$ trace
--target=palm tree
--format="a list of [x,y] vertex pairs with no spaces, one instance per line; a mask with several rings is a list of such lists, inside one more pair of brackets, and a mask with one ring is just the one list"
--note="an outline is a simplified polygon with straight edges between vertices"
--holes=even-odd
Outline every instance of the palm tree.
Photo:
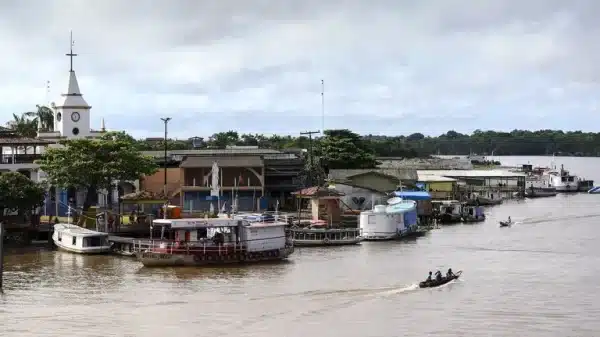
[[22,137],[33,138],[37,136],[37,121],[28,119],[24,114],[20,116],[16,114],[13,114],[13,120],[8,122],[7,123],[7,127],[13,130],[17,134]]
[[41,105],[36,105],[36,111],[32,111],[24,113],[23,116],[29,118],[34,118],[31,120],[36,122],[36,126],[41,125],[40,129],[47,131],[53,131],[54,125],[54,114],[51,108]]

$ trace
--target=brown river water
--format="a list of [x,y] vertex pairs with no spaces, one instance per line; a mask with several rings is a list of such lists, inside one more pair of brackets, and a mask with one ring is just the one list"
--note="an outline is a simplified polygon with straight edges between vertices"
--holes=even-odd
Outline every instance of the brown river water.
[[[482,224],[445,226],[416,241],[400,242],[371,242],[349,247],[297,249],[288,263],[240,267],[201,269],[187,268],[147,269],[133,259],[113,256],[82,256],[64,252],[43,250],[22,254],[11,254],[6,257],[5,288],[0,298],[0,336],[208,336],[320,336],[370,337],[425,336],[578,336],[600,336],[600,195],[579,194],[524,201],[509,201],[488,210],[488,220]],[[430,270],[445,269],[464,270],[461,279],[436,289],[418,289],[417,284]],[[600,159],[573,158],[578,161],[567,166],[577,173],[600,180]],[[519,223],[510,228],[498,228],[498,221],[510,216]]]

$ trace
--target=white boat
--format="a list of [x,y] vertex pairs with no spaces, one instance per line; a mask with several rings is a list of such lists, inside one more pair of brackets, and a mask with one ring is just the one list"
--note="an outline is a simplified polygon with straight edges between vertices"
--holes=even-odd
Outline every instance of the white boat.
[[409,235],[414,232],[418,231],[416,202],[411,200],[406,200],[396,197],[388,200],[388,205],[375,205],[372,210],[361,212],[359,218],[359,226],[362,232],[362,236],[365,241],[378,241],[398,239]]
[[543,173],[543,177],[544,181],[548,183],[551,187],[555,188],[557,192],[578,192],[579,188],[579,180],[577,176],[570,174],[571,173],[563,168],[562,164],[560,170],[550,170]]
[[526,198],[532,198],[551,197],[557,194],[556,188],[552,187],[552,185],[547,181],[538,176],[531,176],[526,178],[526,187],[524,193]]
[[111,252],[111,245],[108,239],[108,234],[87,229],[71,224],[55,224],[52,238],[55,245],[60,249],[74,253],[83,254],[101,254]]

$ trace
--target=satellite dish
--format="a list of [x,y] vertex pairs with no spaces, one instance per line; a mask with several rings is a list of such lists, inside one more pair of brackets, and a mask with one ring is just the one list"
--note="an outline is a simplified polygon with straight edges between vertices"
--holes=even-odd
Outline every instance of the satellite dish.
[[392,205],[400,203],[404,200],[403,199],[399,197],[394,197],[388,200],[387,201],[388,205]]

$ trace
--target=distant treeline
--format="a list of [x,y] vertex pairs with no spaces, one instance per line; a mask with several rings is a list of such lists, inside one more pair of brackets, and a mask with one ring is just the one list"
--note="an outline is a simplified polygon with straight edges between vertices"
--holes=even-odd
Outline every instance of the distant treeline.
[[[360,136],[363,146],[377,157],[424,157],[437,154],[446,155],[466,155],[470,154],[489,155],[547,155],[600,156],[600,133],[568,132],[557,130],[541,130],[537,131],[515,130],[511,132],[481,131],[477,130],[470,135],[451,131],[436,137],[425,136],[420,133],[414,133],[408,136],[380,136],[370,135]],[[194,143],[197,148],[224,148],[229,145],[248,146],[258,146],[262,148],[273,148],[277,149],[294,148],[309,148],[309,137],[301,136],[291,136],[252,134],[240,134],[234,131],[216,133],[207,139],[201,138],[183,140],[173,139],[168,141],[168,148],[173,150],[180,149],[192,149]],[[136,142],[140,150],[161,150],[165,147],[162,139],[147,139]],[[316,136],[313,140],[313,145],[316,149],[327,136]],[[349,130],[329,130],[328,133],[342,131]]]
[[[557,130],[541,130],[537,131],[515,130],[511,132],[482,131],[477,129],[471,135],[450,131],[436,137],[429,137],[419,133],[414,133],[408,136],[380,136],[368,135],[360,136],[348,130],[327,130],[323,136],[315,136],[313,146],[318,151],[324,141],[334,154],[335,150],[332,146],[345,146],[346,151],[353,148],[346,146],[350,141],[370,155],[381,157],[426,157],[434,154],[451,155],[466,155],[470,154],[489,155],[547,155],[600,156],[600,133],[568,132]],[[185,140],[169,139],[167,145],[169,149],[215,148],[224,148],[229,145],[254,146],[279,149],[292,148],[309,148],[309,139],[305,136],[291,136],[252,134],[240,134],[234,131],[214,133],[207,139],[197,137]],[[52,130],[54,123],[53,110],[45,106],[37,106],[34,111],[13,115],[13,119],[6,123],[7,128],[19,135],[32,138],[36,136],[38,129]],[[141,150],[162,150],[165,146],[162,138],[137,140],[135,145]],[[328,137],[334,137],[336,142],[327,142]]]

